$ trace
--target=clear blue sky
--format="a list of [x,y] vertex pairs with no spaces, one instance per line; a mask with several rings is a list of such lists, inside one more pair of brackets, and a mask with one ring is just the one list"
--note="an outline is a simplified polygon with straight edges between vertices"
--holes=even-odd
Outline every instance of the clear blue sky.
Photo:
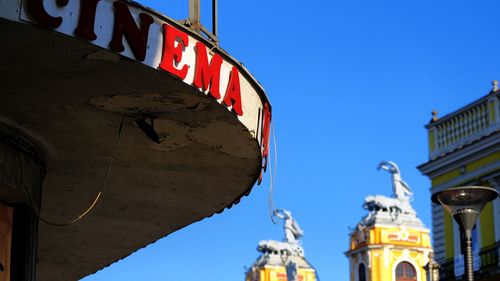
[[[431,119],[431,109],[437,109],[441,116],[475,100],[489,91],[491,79],[500,79],[500,1],[372,0],[349,0],[293,1],[271,0],[235,1],[221,0],[219,4],[219,25],[221,46],[247,66],[265,88],[272,103],[278,146],[277,175],[274,200],[278,207],[290,209],[305,232],[303,243],[308,260],[318,269],[321,281],[348,281],[348,263],[343,253],[348,247],[348,227],[353,227],[365,213],[361,206],[364,196],[371,194],[391,195],[390,175],[375,169],[380,160],[392,160],[399,164],[403,177],[414,190],[414,207],[425,224],[430,228],[429,180],[415,168],[427,160],[427,135],[423,126]],[[105,280],[180,280],[231,281],[244,280],[244,266],[250,266],[259,255],[255,248],[260,239],[282,239],[282,227],[271,223],[268,212],[268,196],[269,186],[267,178],[261,186],[255,186],[251,194],[230,210],[184,228],[89,277],[84,281]],[[140,0],[146,5],[176,19],[187,16],[187,0]],[[210,0],[203,3],[205,24],[209,25]]]

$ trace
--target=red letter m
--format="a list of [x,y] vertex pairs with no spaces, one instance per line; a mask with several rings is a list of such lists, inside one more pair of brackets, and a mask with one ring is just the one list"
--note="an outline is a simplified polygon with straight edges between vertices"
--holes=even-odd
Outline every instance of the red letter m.
[[196,87],[200,88],[205,91],[210,87],[209,91],[212,97],[216,99],[220,99],[220,91],[219,87],[220,81],[220,72],[221,66],[223,59],[219,54],[214,54],[209,65],[205,45],[200,42],[196,42],[196,63],[194,80],[193,82]]

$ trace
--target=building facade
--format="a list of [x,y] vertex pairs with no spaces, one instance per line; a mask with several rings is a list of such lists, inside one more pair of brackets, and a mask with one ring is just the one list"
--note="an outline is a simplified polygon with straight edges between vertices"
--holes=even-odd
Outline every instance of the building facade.
[[287,256],[286,254],[279,252],[262,252],[262,254],[259,258],[246,273],[245,281],[289,281],[287,271],[286,264],[293,260],[298,267],[295,281],[316,281],[316,272],[306,260],[302,257]]
[[[500,190],[500,92],[498,88],[498,82],[494,81],[493,88],[488,94],[469,104],[441,118],[437,118],[437,113],[433,112],[433,118],[426,126],[428,133],[429,161],[417,168],[431,180],[431,194],[450,187],[458,186],[475,185],[493,187]],[[473,231],[473,248],[475,279],[480,280],[500,280],[499,256],[500,234],[500,200],[496,199],[484,208]],[[432,220],[433,242],[436,260],[441,264],[440,272],[441,280],[452,280],[464,274],[463,255],[464,251],[463,240],[459,227],[453,219],[441,206],[432,204]]]
[[430,232],[419,219],[410,204],[411,190],[407,184],[402,180],[397,165],[390,161],[381,163],[379,167],[390,172],[392,176],[394,193],[392,197],[387,197],[380,195],[366,197],[363,207],[369,212],[356,226],[349,235],[350,242],[349,249],[345,254],[349,261],[350,271],[349,281],[428,281],[426,270],[424,268],[429,261],[429,255],[432,251],[430,240]]

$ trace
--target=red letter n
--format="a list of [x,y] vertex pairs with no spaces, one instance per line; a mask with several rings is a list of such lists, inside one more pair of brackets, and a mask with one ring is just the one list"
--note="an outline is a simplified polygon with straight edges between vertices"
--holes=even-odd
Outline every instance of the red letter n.
[[113,35],[110,43],[110,47],[117,52],[121,52],[125,49],[122,42],[122,37],[124,36],[129,44],[134,55],[139,61],[144,61],[146,52],[149,29],[150,26],[153,22],[153,18],[145,13],[141,13],[139,16],[142,25],[138,28],[126,4],[122,2],[117,1],[113,3],[115,10],[115,17]]

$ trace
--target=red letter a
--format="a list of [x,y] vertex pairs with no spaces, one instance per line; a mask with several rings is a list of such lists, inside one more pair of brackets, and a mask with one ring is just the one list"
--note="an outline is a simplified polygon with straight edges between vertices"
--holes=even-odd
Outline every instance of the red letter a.
[[232,109],[237,115],[242,116],[243,114],[241,100],[241,94],[239,77],[239,73],[236,67],[234,65],[231,71],[228,85],[225,96],[223,101],[226,106],[232,106]]

